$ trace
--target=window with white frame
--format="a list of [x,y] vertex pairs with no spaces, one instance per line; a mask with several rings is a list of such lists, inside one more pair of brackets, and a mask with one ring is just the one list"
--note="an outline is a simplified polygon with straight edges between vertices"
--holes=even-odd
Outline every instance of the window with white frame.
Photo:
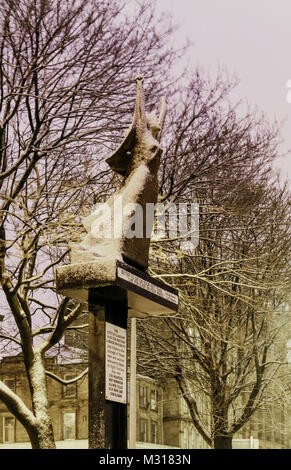
[[157,429],[158,431],[157,423],[155,421],[151,421],[151,443],[157,443]]
[[147,397],[148,387],[144,385],[141,384],[139,388],[139,403],[140,407],[146,407],[148,403]]
[[15,440],[15,418],[10,416],[4,416],[3,419],[3,442],[6,443],[13,443]]
[[187,426],[185,426],[183,432],[183,448],[187,449],[188,447],[188,439],[189,433],[188,435],[188,430]]
[[63,415],[63,424],[64,440],[74,440],[76,437],[76,413],[74,412],[65,412]]
[[158,395],[158,391],[156,389],[152,389],[151,391],[150,400],[150,406],[151,410],[157,410]]
[[188,411],[188,406],[186,401],[185,398],[182,398],[182,411],[184,414],[188,414],[189,410]]
[[196,447],[196,436],[194,427],[192,427],[191,432],[191,448],[195,449]]
[[147,442],[148,430],[148,425],[147,420],[143,419],[141,419],[140,422],[140,441],[143,442]]

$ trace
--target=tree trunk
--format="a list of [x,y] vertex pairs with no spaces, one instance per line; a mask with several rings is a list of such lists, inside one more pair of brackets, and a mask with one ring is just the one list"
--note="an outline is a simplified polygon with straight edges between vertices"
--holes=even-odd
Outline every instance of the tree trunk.
[[43,423],[38,423],[33,430],[30,430],[28,434],[29,434],[30,441],[31,443],[32,449],[56,449],[52,425],[48,425]]
[[51,418],[49,412],[49,408],[45,372],[44,360],[40,351],[34,351],[33,359],[30,364],[28,377],[29,377],[32,399],[33,412],[36,419],[34,426],[29,431],[29,435],[33,449],[54,449],[56,448]]
[[214,437],[213,442],[213,448],[216,449],[232,449],[232,436],[222,435],[218,435]]
[[228,409],[225,398],[226,396],[226,385],[224,381],[219,380],[219,375],[215,374],[212,378],[211,386],[212,398],[212,447],[215,449],[232,449],[232,436],[228,432]]

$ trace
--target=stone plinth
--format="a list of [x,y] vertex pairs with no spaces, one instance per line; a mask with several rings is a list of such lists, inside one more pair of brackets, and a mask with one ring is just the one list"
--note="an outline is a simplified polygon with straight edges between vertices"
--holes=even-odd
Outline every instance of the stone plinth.
[[129,309],[129,317],[137,317],[169,315],[175,314],[178,310],[178,294],[177,290],[152,277],[148,274],[125,263],[115,259],[107,259],[103,258],[95,261],[76,263],[58,267],[56,271],[56,280],[57,292],[83,303],[88,303],[88,293],[89,289],[95,289],[95,295],[97,293],[101,304],[106,300],[124,298],[124,292],[126,289]]

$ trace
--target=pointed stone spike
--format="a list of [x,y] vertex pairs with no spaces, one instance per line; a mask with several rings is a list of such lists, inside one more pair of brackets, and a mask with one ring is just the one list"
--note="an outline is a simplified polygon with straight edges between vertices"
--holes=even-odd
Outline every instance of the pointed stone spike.
[[142,132],[147,128],[145,108],[145,101],[143,83],[143,76],[139,74],[136,78],[136,99],[134,115],[133,122],[133,126],[135,126],[137,131],[137,134],[139,134],[139,131]]

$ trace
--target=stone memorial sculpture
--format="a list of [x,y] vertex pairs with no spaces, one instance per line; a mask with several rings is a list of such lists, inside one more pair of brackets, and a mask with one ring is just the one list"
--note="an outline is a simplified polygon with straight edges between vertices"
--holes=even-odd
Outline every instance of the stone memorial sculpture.
[[[113,171],[124,177],[123,185],[103,204],[97,205],[91,214],[82,221],[87,233],[81,242],[71,247],[71,264],[56,268],[56,282],[57,292],[88,305],[89,317],[88,351],[89,357],[89,412],[89,449],[127,449],[127,349],[126,345],[128,318],[168,315],[176,314],[178,310],[178,293],[176,289],[149,275],[147,271],[150,241],[154,217],[148,217],[147,208],[150,204],[153,210],[158,198],[158,173],[162,151],[160,141],[166,113],[166,102],[162,97],[159,118],[154,113],[146,114],[143,84],[143,77],[139,75],[136,79],[136,99],[133,120],[123,141],[117,149],[106,161]],[[137,388],[132,379],[132,388]]]
[[152,277],[147,273],[148,259],[153,217],[147,218],[147,205],[154,207],[158,197],[158,173],[162,151],[160,142],[166,111],[166,102],[162,97],[159,118],[154,113],[146,114],[144,93],[142,76],[136,76],[136,100],[133,120],[123,141],[114,153],[106,160],[113,171],[123,176],[124,181],[120,188],[103,204],[96,207],[90,215],[84,218],[82,222],[87,232],[82,241],[71,248],[71,263],[56,268],[56,282],[57,292],[88,305],[89,321],[88,349],[89,353],[89,448],[127,448],[127,391],[126,354],[127,322],[128,318],[166,315],[174,315],[178,310],[178,293],[176,289]]
[[[162,98],[159,118],[153,113],[149,114],[145,113],[145,104],[143,84],[143,77],[139,75],[136,79],[136,104],[132,123],[124,139],[119,147],[106,161],[113,171],[124,177],[124,182],[121,188],[110,197],[105,206],[108,210],[98,208],[82,221],[85,228],[88,233],[79,245],[72,248],[72,263],[82,261],[92,261],[97,258],[108,258],[123,261],[129,260],[139,267],[143,268],[147,267],[151,227],[146,226],[146,204],[151,203],[155,204],[158,196],[158,184],[157,175],[162,151],[160,145],[160,139],[166,112],[166,102]],[[131,223],[132,217],[138,204],[139,214],[142,219],[142,232],[139,237],[127,237],[127,225]],[[106,236],[102,238],[102,231]]]
[[[146,113],[143,83],[143,77],[139,74],[136,78],[136,99],[133,119],[124,139],[118,148],[106,161],[113,171],[124,177],[124,181],[120,188],[107,200],[105,204],[100,205],[88,216],[81,221],[87,232],[81,242],[71,247],[71,264],[58,267],[56,273],[57,291],[63,294],[81,301],[88,295],[88,289],[116,284],[117,263],[126,263],[145,273],[147,268],[151,233],[153,222],[153,217],[147,217],[147,205],[151,204],[153,208],[158,199],[158,173],[162,151],[160,141],[167,108],[165,99],[161,98],[160,112],[158,117],[153,113]],[[133,237],[131,229],[134,222],[138,222],[138,229]],[[133,223],[133,214],[136,216]]]
[[[139,75],[136,79],[136,102],[133,120],[122,143],[117,149],[106,161],[113,171],[123,176],[124,180],[122,187],[111,196],[102,209],[98,208],[90,215],[83,219],[82,223],[88,233],[79,245],[72,248],[72,262],[91,261],[97,258],[113,258],[122,261],[130,260],[138,267],[143,268],[147,267],[151,229],[149,217],[146,221],[146,204],[157,202],[158,194],[158,181],[157,176],[162,150],[160,146],[161,135],[166,112],[166,101],[162,97],[159,118],[154,113],[146,114],[145,109],[145,102],[143,84],[143,77]],[[138,207],[138,216],[143,219],[138,231],[139,236],[130,237],[126,227],[131,223],[133,214]],[[107,234],[102,238],[102,233]]]

